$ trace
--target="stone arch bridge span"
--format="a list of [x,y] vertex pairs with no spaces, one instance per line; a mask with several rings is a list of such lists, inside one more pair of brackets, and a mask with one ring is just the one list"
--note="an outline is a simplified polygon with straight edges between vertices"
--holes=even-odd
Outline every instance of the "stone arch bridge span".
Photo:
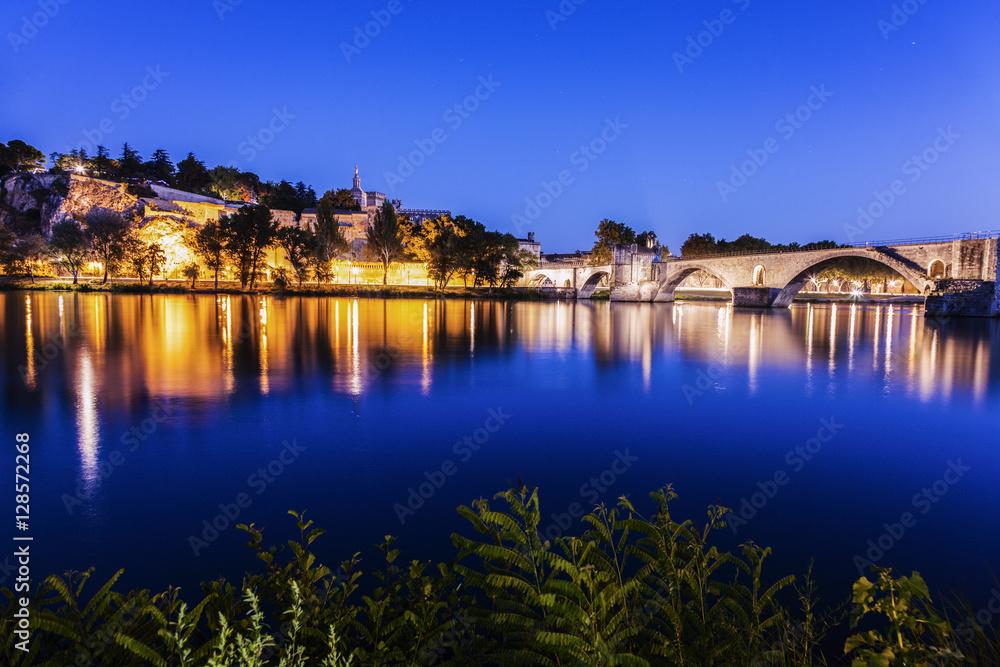
[[617,244],[612,247],[612,263],[600,266],[555,264],[540,266],[526,276],[526,284],[557,288],[576,298],[590,298],[603,279],[607,279],[612,301],[673,302],[676,288],[688,277],[700,270],[716,277],[732,292],[734,306],[787,307],[812,276],[846,258],[861,257],[881,263],[897,272],[926,296],[926,310],[954,314],[994,316],[1000,314],[1000,296],[995,288],[1000,251],[996,232],[957,236],[806,251],[728,255],[658,261],[654,254],[635,245]]

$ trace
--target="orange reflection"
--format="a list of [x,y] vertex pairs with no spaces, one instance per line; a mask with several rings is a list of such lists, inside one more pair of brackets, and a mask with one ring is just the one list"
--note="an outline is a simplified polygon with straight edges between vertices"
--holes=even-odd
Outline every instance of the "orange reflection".
[[803,305],[780,311],[760,311],[708,303],[660,304],[623,304],[603,302],[496,303],[437,300],[180,295],[39,294],[4,296],[25,304],[14,325],[18,340],[7,348],[25,364],[29,386],[35,387],[60,375],[31,366],[39,351],[64,336],[78,396],[82,451],[86,452],[95,416],[90,409],[94,377],[116,378],[101,389],[101,399],[127,405],[140,395],[179,396],[211,399],[245,390],[267,394],[293,390],[309,372],[327,376],[335,391],[357,396],[388,383],[428,395],[433,390],[436,368],[455,356],[482,359],[517,348],[524,356],[553,355],[572,363],[631,363],[644,392],[656,390],[662,359],[679,358],[746,369],[749,392],[759,392],[771,367],[805,370],[804,391],[813,391],[815,364],[823,363],[833,391],[838,372],[861,383],[867,376],[925,400],[947,400],[960,393],[980,402],[988,395],[991,379],[991,362],[1000,324],[993,321],[956,321],[943,326],[925,320],[919,305]]

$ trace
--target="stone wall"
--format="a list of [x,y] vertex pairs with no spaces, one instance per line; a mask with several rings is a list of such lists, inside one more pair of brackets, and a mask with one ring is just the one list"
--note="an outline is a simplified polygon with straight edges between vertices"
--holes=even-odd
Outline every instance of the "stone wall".
[[272,210],[271,213],[274,220],[281,226],[297,227],[300,224],[293,211],[277,210]]

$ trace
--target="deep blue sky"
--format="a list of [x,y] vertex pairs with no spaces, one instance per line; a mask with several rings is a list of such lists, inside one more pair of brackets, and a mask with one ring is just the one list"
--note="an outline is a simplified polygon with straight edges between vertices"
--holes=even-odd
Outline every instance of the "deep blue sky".
[[[505,231],[535,231],[547,252],[590,248],[598,219],[606,217],[655,232],[675,250],[689,233],[706,231],[731,239],[746,232],[778,242],[873,240],[1000,229],[1000,68],[1000,6],[990,0],[909,2],[918,10],[897,30],[887,32],[894,6],[890,0],[766,4],[760,0],[649,3],[585,0],[552,28],[560,2],[441,2],[398,0],[401,9],[360,52],[345,57],[341,45],[392,3],[386,0],[343,3],[186,0],[166,2],[7,0],[0,7],[4,43],[0,48],[0,142],[19,137],[48,153],[77,145],[106,118],[115,128],[102,140],[116,156],[126,139],[145,157],[161,146],[178,162],[190,149],[210,166],[235,162],[269,180],[304,181],[322,191],[349,186],[355,162],[361,167],[362,188],[385,192],[412,208],[447,208]],[[779,150],[724,202],[718,184],[771,137]],[[516,228],[511,219],[567,169],[572,181],[527,227]],[[438,128],[444,140],[402,183],[389,183],[386,174]],[[728,8],[734,20],[680,72],[674,58]],[[866,230],[844,230],[897,178],[906,191]],[[775,123],[809,101],[812,87],[833,93],[793,135]],[[938,132],[949,128],[959,136],[915,182],[909,159],[933,147]],[[276,109],[295,116],[251,161],[247,139],[269,125]],[[500,83],[460,124],[445,112],[477,91],[480,76]],[[592,161],[573,153],[599,136],[608,119],[628,126]],[[145,81],[152,88],[134,110],[114,101]],[[35,32],[23,23],[48,3],[53,16]],[[157,85],[147,67],[167,74]]]

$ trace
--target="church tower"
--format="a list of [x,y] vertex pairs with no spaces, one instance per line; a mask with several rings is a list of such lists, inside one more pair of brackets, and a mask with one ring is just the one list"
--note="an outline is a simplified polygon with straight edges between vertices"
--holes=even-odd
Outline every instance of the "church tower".
[[367,204],[367,196],[360,186],[360,179],[358,169],[358,164],[355,168],[355,173],[353,181],[353,187],[351,191],[352,196],[355,200],[363,209]]

